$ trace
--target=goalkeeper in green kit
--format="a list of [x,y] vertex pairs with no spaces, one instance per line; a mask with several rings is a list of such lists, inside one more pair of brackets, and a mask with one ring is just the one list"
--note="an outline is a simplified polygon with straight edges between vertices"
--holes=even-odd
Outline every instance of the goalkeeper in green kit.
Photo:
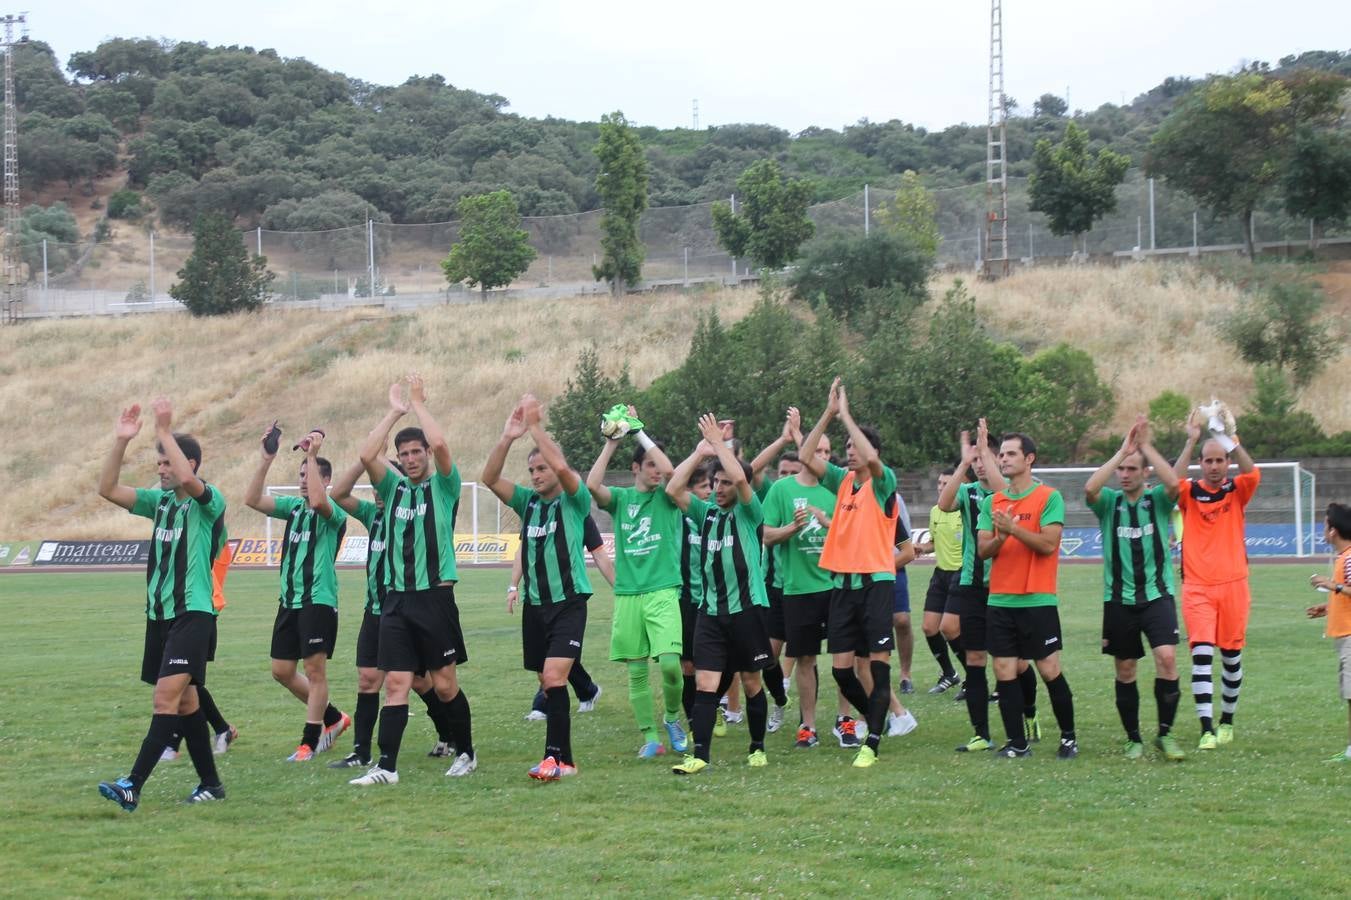
[[[646,435],[633,407],[616,406],[602,417],[601,430],[607,441],[587,477],[587,486],[599,507],[613,516],[615,553],[615,599],[610,659],[627,663],[630,701],[644,741],[637,756],[651,759],[667,752],[658,732],[649,674],[649,659],[656,658],[661,672],[664,727],[673,752],[685,753],[688,738],[681,724],[683,677],[680,661],[683,645],[680,600],[682,581],[680,560],[685,531],[682,513],[663,488],[674,468],[660,446]],[[633,487],[607,487],[602,480],[622,439],[633,434],[637,443],[631,462]]]

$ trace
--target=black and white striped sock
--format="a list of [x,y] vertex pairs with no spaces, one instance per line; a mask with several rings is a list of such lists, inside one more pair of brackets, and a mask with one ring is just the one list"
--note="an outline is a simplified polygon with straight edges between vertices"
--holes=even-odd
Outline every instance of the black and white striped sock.
[[1237,707],[1243,675],[1241,663],[1241,650],[1227,650],[1221,649],[1222,665],[1222,707],[1221,724],[1232,724],[1234,715]]
[[1214,651],[1214,646],[1209,644],[1198,644],[1192,648],[1192,690],[1197,713],[1203,733],[1213,731],[1213,676],[1212,671]]

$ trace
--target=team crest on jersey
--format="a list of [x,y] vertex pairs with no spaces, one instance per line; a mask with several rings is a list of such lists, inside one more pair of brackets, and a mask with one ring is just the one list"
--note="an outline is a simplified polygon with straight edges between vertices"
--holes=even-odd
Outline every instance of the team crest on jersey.
[[627,509],[628,518],[633,518],[637,516],[641,509],[640,504],[628,504]]

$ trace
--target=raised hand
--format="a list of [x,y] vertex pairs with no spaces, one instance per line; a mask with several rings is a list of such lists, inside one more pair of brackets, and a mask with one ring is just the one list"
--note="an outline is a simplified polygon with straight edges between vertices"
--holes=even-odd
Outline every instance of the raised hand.
[[156,428],[160,430],[169,430],[172,423],[172,406],[167,397],[161,396],[152,401],[152,409],[155,418]]
[[837,376],[832,382],[829,390],[826,410],[832,417],[839,414],[841,407],[841,378]]
[[506,420],[503,431],[503,437],[513,441],[523,436],[528,430],[525,420],[523,407],[518,404]]
[[802,444],[803,436],[801,429],[801,417],[799,409],[794,406],[790,406],[787,410],[785,424],[785,434],[794,444],[798,445]]
[[846,390],[841,382],[838,386],[838,404],[839,414],[844,417],[850,416],[849,405]]
[[989,431],[986,419],[982,417],[978,419],[977,440],[977,448],[979,453],[983,447],[988,446],[989,436]]
[[138,403],[123,409],[115,426],[115,437],[119,439],[129,441],[137,436],[142,426],[141,417],[141,408]]
[[965,465],[969,466],[974,463],[978,456],[979,452],[976,444],[972,443],[970,436],[970,432],[965,430],[960,433],[959,451],[961,460]]
[[694,453],[702,458],[710,457],[716,455],[716,450],[715,446],[706,440],[701,439],[694,449]]
[[409,410],[409,403],[403,398],[403,386],[402,382],[396,382],[390,386],[388,397],[391,409],[400,413],[407,413]]
[[409,388],[410,405],[424,405],[426,399],[424,382],[419,373],[410,373],[405,379]]
[[312,458],[317,456],[324,439],[324,433],[318,430],[314,430],[301,440],[300,445],[302,450],[307,456]]
[[706,413],[700,417],[698,425],[703,439],[709,443],[710,447],[714,447],[723,441],[729,439],[723,425],[713,413]]
[[536,397],[532,394],[527,393],[521,398],[520,407],[523,413],[524,421],[527,427],[531,427],[540,424],[542,417],[542,408],[540,403]]
[[1133,431],[1137,450],[1152,445],[1152,429],[1145,414],[1138,414],[1134,426]]
[[1202,430],[1202,426],[1206,419],[1205,415],[1198,407],[1192,411],[1185,425],[1186,432],[1189,440],[1194,441],[1199,440]]
[[1000,509],[992,512],[992,523],[996,532],[1006,534],[1011,534],[1014,522],[1010,514],[1005,509]]

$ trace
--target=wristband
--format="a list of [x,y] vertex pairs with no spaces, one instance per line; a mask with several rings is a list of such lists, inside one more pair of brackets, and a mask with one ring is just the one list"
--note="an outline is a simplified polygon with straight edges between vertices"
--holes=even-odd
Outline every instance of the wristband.
[[514,585],[507,587],[507,593],[518,593],[518,587]]
[[634,434],[637,441],[644,450],[650,450],[654,448],[655,443],[651,438],[647,436],[644,430],[637,430]]

